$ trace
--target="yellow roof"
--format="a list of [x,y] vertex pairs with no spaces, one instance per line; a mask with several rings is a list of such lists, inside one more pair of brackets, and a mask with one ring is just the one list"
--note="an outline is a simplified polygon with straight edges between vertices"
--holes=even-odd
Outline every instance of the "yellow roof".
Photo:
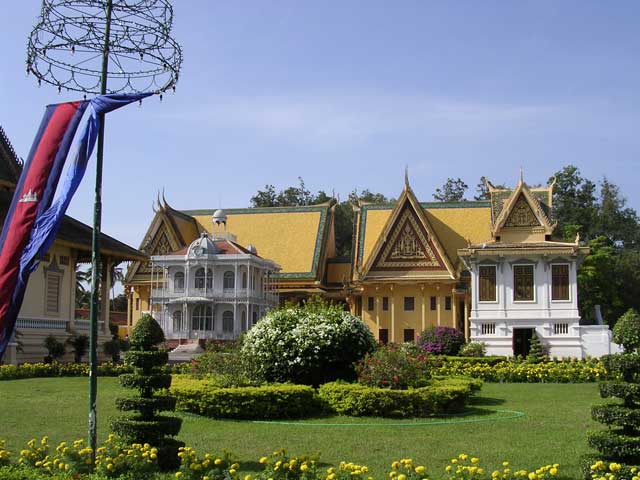
[[[259,256],[275,261],[282,267],[280,276],[284,278],[303,278],[316,277],[327,236],[329,204],[315,206],[232,209],[224,209],[227,216],[226,230],[237,237],[237,243],[243,246],[254,245]],[[182,212],[195,218],[202,230],[214,233],[225,231],[223,226],[214,226],[211,218],[214,210],[193,210]]]
[[[432,202],[421,204],[432,227],[451,261],[455,264],[458,258],[456,250],[467,247],[467,240],[476,243],[491,240],[491,213],[490,202],[482,201],[477,202],[440,203]],[[393,210],[394,205],[377,205],[371,204],[362,206],[358,236],[359,257],[358,262],[361,266],[366,264],[372,252],[374,246]]]

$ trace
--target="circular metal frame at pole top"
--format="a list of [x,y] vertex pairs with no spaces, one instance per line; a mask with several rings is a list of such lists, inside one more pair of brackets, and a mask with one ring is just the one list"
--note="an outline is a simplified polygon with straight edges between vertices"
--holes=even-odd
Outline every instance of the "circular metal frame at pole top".
[[[38,22],[28,38],[26,72],[35,76],[39,86],[43,83],[53,85],[58,91],[67,90],[86,94],[163,92],[169,89],[175,90],[182,62],[182,52],[180,46],[170,35],[173,22],[173,11],[169,0],[43,0]],[[100,274],[106,280],[108,275],[100,257],[100,239],[102,204],[102,178],[105,118],[101,114],[96,159],[96,172],[92,248],[92,267],[90,321],[90,354],[88,440],[94,462],[97,443],[97,351]]]

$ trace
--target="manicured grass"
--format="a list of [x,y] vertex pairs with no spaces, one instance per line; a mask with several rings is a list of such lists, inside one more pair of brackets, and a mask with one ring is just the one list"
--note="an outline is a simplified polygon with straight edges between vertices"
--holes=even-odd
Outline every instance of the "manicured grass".
[[[412,422],[384,419],[354,419],[335,417],[288,425],[230,421],[217,421],[183,413],[184,423],[180,438],[198,450],[216,452],[224,448],[237,454],[245,470],[257,469],[255,461],[276,449],[285,448],[292,454],[321,452],[321,461],[338,464],[342,459],[368,465],[375,478],[385,478],[389,463],[394,459],[409,458],[425,464],[431,471],[440,470],[453,457],[463,452],[478,456],[486,468],[498,467],[503,460],[510,460],[514,467],[528,469],[551,463],[561,463],[561,478],[579,479],[578,457],[587,451],[585,430],[597,426],[590,418],[590,406],[599,399],[596,384],[485,384],[473,405],[474,414],[468,417],[455,417],[452,421],[494,419],[498,421],[442,424],[442,419],[432,420],[433,424],[400,426],[394,424]],[[6,439],[10,449],[15,451],[31,438],[48,434],[52,443],[86,437],[87,401],[87,378],[43,378],[0,382],[0,437]],[[116,414],[114,398],[124,393],[115,378],[100,378],[98,404],[99,437],[103,440],[108,432],[108,418]],[[495,410],[517,410],[527,414],[522,418],[497,420],[507,414],[494,414]],[[327,426],[323,424],[346,422],[359,424],[344,426]]]

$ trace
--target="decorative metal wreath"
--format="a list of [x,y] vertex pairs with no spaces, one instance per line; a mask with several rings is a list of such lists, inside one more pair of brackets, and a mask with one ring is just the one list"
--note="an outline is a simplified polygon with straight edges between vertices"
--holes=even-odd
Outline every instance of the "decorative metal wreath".
[[[58,88],[92,94],[100,94],[103,73],[108,78],[107,93],[132,93],[150,91],[160,93],[176,86],[182,61],[182,52],[180,46],[170,35],[173,18],[173,10],[168,0],[43,0],[40,18],[30,35],[28,41],[27,74],[33,73],[40,83],[44,81]],[[106,49],[107,55],[106,70],[102,58]]]

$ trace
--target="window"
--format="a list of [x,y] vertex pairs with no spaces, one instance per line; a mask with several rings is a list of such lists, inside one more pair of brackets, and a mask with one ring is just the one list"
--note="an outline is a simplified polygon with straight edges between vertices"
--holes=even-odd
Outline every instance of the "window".
[[197,305],[194,309],[192,313],[192,330],[214,330],[213,314],[212,306],[206,305]]
[[60,293],[61,275],[56,273],[51,273],[47,272],[46,277],[46,314],[55,314],[59,313],[60,307],[60,301],[59,303]]
[[243,272],[242,279],[242,288],[245,289],[247,288],[247,273],[245,272]]
[[496,266],[479,266],[479,301],[496,301]]
[[404,341],[405,343],[412,342],[414,341],[415,335],[414,329],[404,329]]
[[241,331],[243,331],[243,332],[247,330],[247,316],[245,311],[243,309],[241,316]]
[[437,310],[437,297],[435,296],[431,296],[430,299],[430,310],[434,311]]
[[553,333],[555,334],[553,335],[567,335],[569,332],[569,324],[567,323],[554,323],[553,325],[554,329]]
[[383,297],[382,302],[382,310],[384,311],[388,311],[389,309],[389,298],[387,297]]
[[184,291],[184,283],[185,277],[183,272],[176,272],[174,276],[174,291],[176,292],[180,292]]
[[184,329],[183,322],[183,312],[180,310],[178,310],[173,312],[172,316],[173,322],[173,331],[176,332],[182,331]]
[[140,298],[136,298],[135,305],[136,305],[135,307],[136,311],[139,311],[140,309]]
[[223,332],[228,333],[232,333],[234,329],[234,316],[232,311],[225,311],[222,318],[223,324]]
[[59,257],[59,261],[60,265],[69,265],[69,256],[61,255]]
[[484,335],[495,335],[496,324],[494,323],[484,323],[482,324],[481,325],[481,334]]
[[253,313],[252,311],[252,325],[256,325],[256,324],[258,320],[258,314],[255,310]]
[[552,300],[569,300],[569,264],[554,264],[552,267]]
[[230,271],[226,271],[224,274],[223,279],[223,288],[226,289],[234,289],[235,287],[235,277],[234,272]]
[[379,329],[379,342],[383,344],[387,344],[389,340],[388,335],[388,329]]
[[534,269],[533,265],[516,265],[513,267],[514,275],[514,301],[534,301]]
[[374,297],[367,297],[367,310],[371,311],[374,310]]
[[414,309],[414,297],[404,297],[404,310],[407,311],[413,311]]
[[452,300],[451,296],[446,296],[445,299],[445,310],[451,310],[452,308]]
[[200,268],[196,271],[195,278],[195,289],[205,289],[205,279],[206,281],[206,288],[211,289],[212,285],[213,277],[211,269],[207,269],[205,273],[205,268]]

